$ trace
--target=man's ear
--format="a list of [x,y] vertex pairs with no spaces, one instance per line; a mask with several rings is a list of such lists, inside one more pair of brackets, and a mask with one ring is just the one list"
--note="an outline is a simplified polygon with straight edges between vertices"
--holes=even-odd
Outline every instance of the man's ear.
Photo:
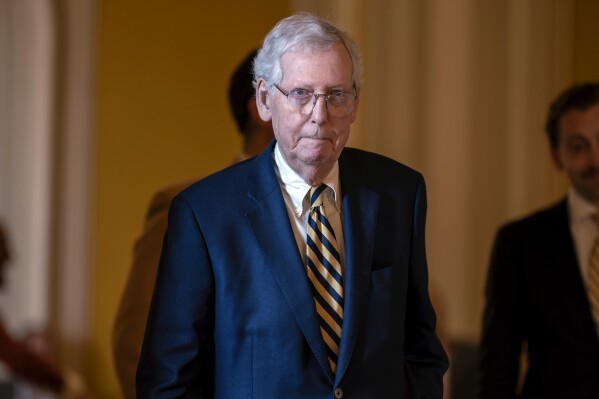
[[254,126],[258,126],[264,128],[271,126],[271,120],[263,120],[259,114],[257,106],[257,102],[255,97],[253,97],[247,100],[247,109],[250,120]]
[[256,104],[259,116],[263,121],[267,122],[272,119],[271,108],[271,99],[267,84],[265,80],[259,79],[256,85]]

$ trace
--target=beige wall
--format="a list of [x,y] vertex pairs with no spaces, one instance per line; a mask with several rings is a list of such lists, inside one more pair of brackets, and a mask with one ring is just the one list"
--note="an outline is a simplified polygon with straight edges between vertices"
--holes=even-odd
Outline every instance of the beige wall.
[[226,166],[239,150],[240,141],[229,113],[226,96],[229,74],[250,48],[258,46],[261,39],[277,20],[289,13],[287,2],[275,0],[202,2],[189,0],[168,2],[154,1],[98,1],[98,62],[96,124],[96,143],[95,232],[91,302],[92,319],[88,377],[92,388],[99,398],[119,397],[110,348],[111,329],[116,309],[130,265],[132,245],[141,228],[145,210],[153,192],[166,184],[205,175]]

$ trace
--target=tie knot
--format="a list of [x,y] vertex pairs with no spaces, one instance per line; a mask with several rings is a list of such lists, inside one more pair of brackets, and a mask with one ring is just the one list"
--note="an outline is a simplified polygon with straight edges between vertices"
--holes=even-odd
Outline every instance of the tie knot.
[[323,194],[325,190],[328,186],[324,183],[316,187],[311,187],[310,190],[310,206],[311,208],[318,207],[323,205]]

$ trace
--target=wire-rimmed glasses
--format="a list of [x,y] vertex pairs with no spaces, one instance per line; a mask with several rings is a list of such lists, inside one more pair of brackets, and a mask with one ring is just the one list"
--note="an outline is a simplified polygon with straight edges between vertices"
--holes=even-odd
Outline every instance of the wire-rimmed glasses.
[[336,117],[344,117],[349,115],[353,110],[356,100],[356,94],[351,93],[341,90],[332,90],[327,93],[318,94],[311,90],[300,88],[295,88],[289,91],[286,91],[276,84],[273,85],[285,96],[290,107],[304,116],[311,114],[320,96],[324,98],[326,107],[330,115]]

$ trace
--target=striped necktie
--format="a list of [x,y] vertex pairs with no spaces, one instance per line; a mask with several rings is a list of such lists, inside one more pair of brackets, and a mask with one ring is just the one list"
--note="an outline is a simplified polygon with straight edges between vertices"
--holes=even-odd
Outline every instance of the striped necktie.
[[[591,254],[590,261],[587,273],[588,274],[587,285],[587,289],[591,310],[595,324],[596,330],[599,335],[599,233],[595,239],[595,240]],[[595,214],[595,218],[599,227],[599,216]]]
[[343,305],[344,299],[342,269],[335,233],[326,216],[323,203],[323,194],[327,186],[322,184],[310,189],[310,210],[307,228],[307,255],[306,260],[308,277],[311,284],[321,331],[327,350],[330,367],[334,374],[336,370],[343,318]]

